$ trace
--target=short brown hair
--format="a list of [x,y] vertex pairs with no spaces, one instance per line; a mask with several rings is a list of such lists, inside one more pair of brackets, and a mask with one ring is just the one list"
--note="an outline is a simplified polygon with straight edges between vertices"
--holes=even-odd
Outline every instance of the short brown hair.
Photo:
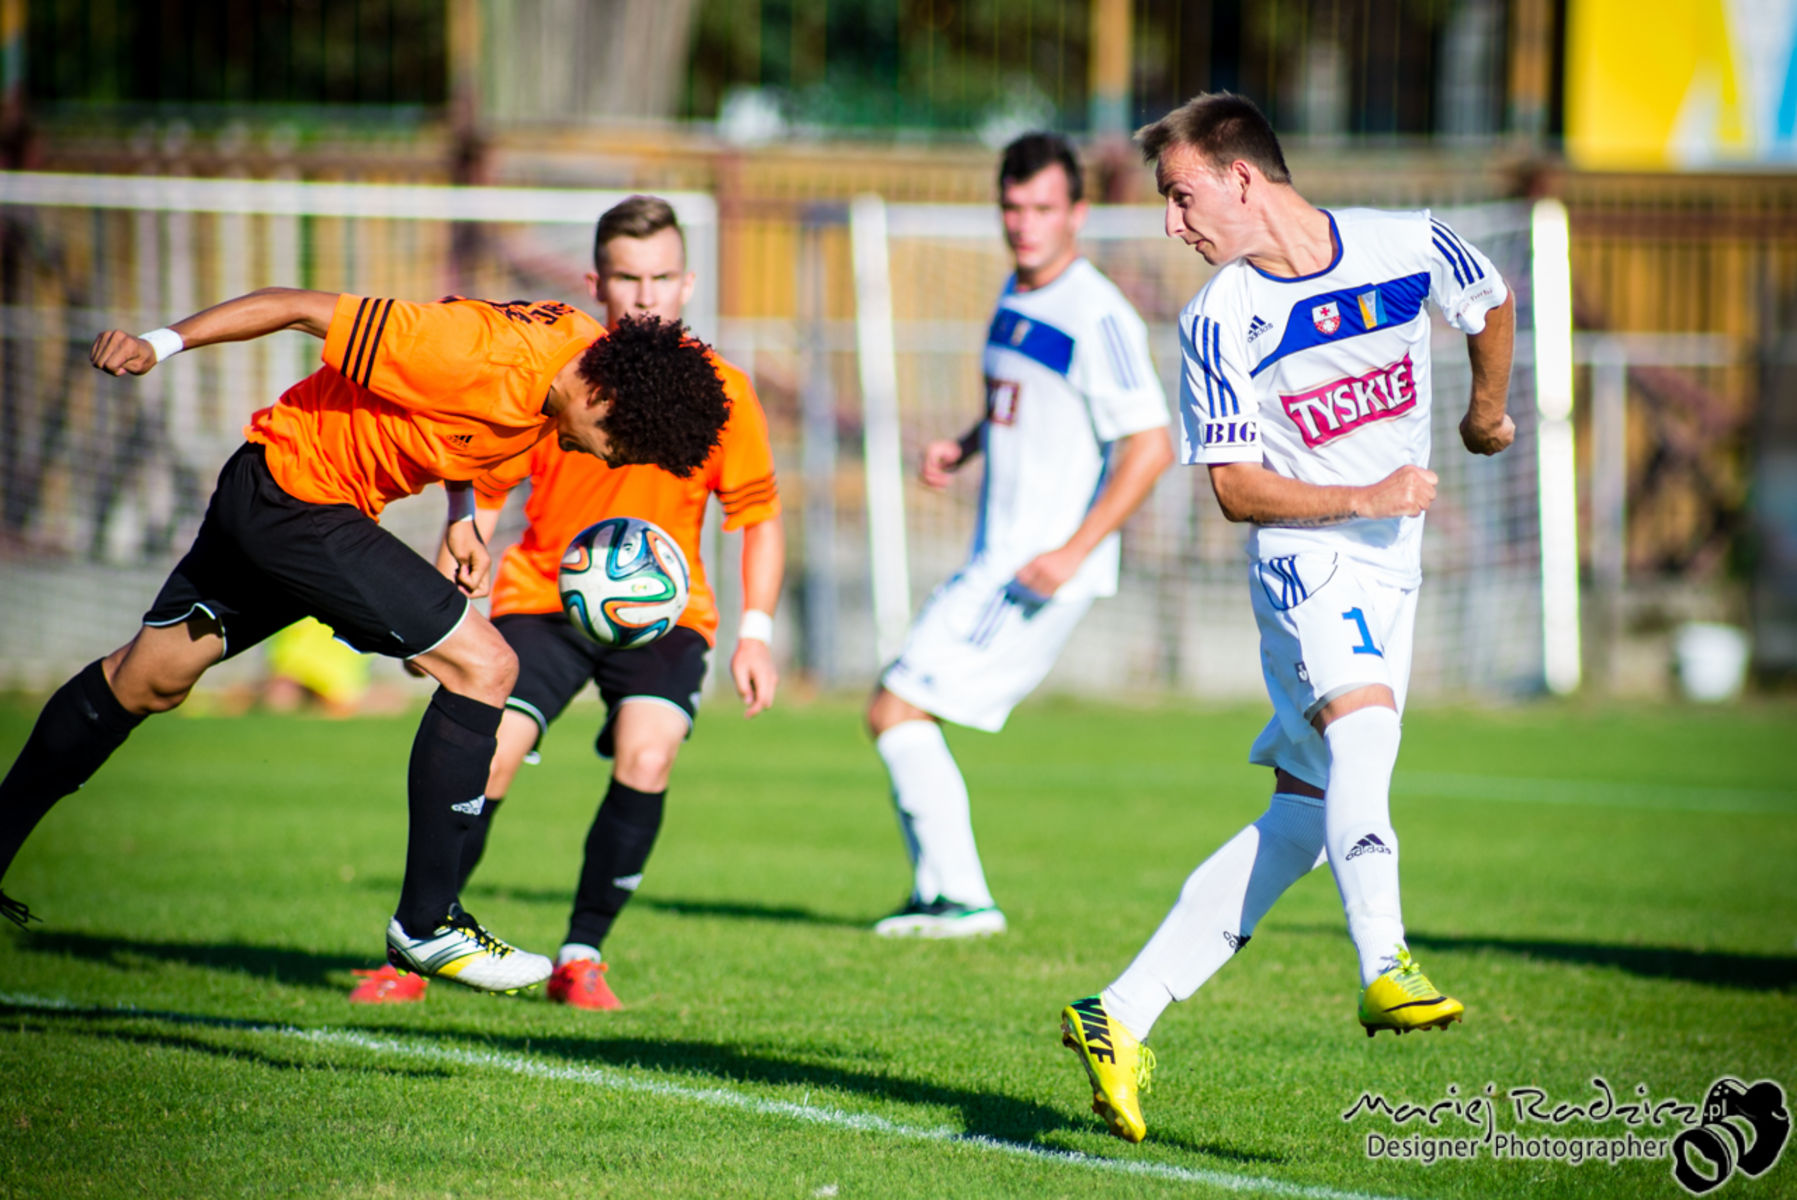
[[1025,182],[1052,166],[1059,165],[1067,177],[1069,201],[1077,205],[1083,197],[1083,180],[1076,154],[1066,138],[1051,132],[1032,132],[1017,138],[1005,148],[1001,161],[999,183],[1001,191],[1008,184]]
[[1138,130],[1134,136],[1147,163],[1154,163],[1177,144],[1193,148],[1217,171],[1240,159],[1257,167],[1269,182],[1290,184],[1291,176],[1271,124],[1249,98],[1227,91],[1198,95],[1159,120]]
[[616,238],[646,239],[665,229],[673,228],[680,236],[683,256],[685,251],[684,233],[672,206],[660,197],[640,194],[631,196],[615,205],[601,216],[596,227],[593,254],[595,270],[603,275],[607,268],[605,247]]

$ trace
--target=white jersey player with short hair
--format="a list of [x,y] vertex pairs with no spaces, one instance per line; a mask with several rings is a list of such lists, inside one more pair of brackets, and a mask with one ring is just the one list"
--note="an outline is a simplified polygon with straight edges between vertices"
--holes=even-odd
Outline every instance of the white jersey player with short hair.
[[960,440],[931,442],[923,454],[922,481],[936,488],[977,453],[986,458],[974,544],[966,566],[938,588],[913,625],[900,655],[886,670],[868,708],[868,724],[887,772],[914,876],[911,897],[873,929],[883,936],[957,937],[1003,932],[1006,920],[992,898],[974,841],[965,783],[940,729],[942,720],[994,732],[1047,673],[1092,600],[1118,589],[1120,528],[1173,459],[1165,399],[1148,352],[1145,326],[1120,290],[1077,252],[1077,234],[1085,216],[1077,161],[1064,138],[1031,133],[1006,148],[999,176],[1001,214],[1015,269],[1000,295],[984,347],[985,412]]
[[1250,591],[1274,717],[1252,747],[1250,760],[1276,769],[1270,807],[1194,869],[1158,930],[1111,986],[1062,1010],[1062,1042],[1079,1054],[1099,1110],[1117,1136],[1139,1141],[1147,1132],[1139,1103],[1154,1057],[1142,1044],[1168,1005],[1188,997],[1250,940],[1261,918],[1292,883],[1326,861],[1332,869],[1360,966],[1359,1023],[1366,1032],[1446,1027],[1462,1018],[1465,1006],[1430,983],[1405,944],[1395,832],[1390,823],[1389,793],[1410,666],[1424,513],[1435,498],[1436,477],[1428,468],[1431,435],[1430,304],[1466,335],[1472,380],[1461,440],[1475,454],[1498,454],[1515,436],[1505,409],[1515,307],[1491,262],[1428,212],[1317,209],[1296,192],[1273,130],[1250,100],[1229,92],[1199,96],[1137,134],[1166,202],[1166,231],[1220,269],[1181,314],[1183,458],[1205,466],[1225,517],[1250,523]]
[[1145,324],[1116,286],[1082,257],[1043,288],[1021,292],[1008,280],[988,331],[983,357],[988,409],[979,434],[986,465],[969,562],[935,592],[882,681],[888,690],[942,719],[993,733],[1001,729],[1013,707],[1049,672],[1074,627],[1096,597],[1115,595],[1119,578],[1120,534],[1111,531],[1085,558],[1073,575],[1046,600],[1016,583],[1017,572],[1038,555],[1062,546],[1074,535],[1106,482],[1111,446],[1125,436],[1169,425],[1165,397],[1149,355]]
[[[1242,258],[1223,267],[1181,312],[1181,459],[1190,465],[1257,461],[1282,476],[1322,486],[1372,484],[1407,464],[1426,468],[1430,461],[1432,412],[1430,304],[1463,333],[1480,334],[1488,311],[1504,303],[1509,291],[1489,259],[1429,213],[1347,209],[1327,212],[1337,251],[1328,269],[1295,280],[1269,276]],[[1310,720],[1327,700],[1359,684],[1391,686],[1401,710],[1407,682],[1424,516],[1420,513],[1306,526],[1254,525],[1247,547],[1255,565],[1252,595],[1263,636],[1263,666],[1277,715],[1250,754],[1251,761],[1280,768],[1320,788],[1328,781],[1328,752]],[[1341,560],[1351,564],[1360,586],[1378,589],[1382,599],[1372,604],[1334,603],[1322,614],[1299,603],[1327,583]],[[1304,620],[1317,625],[1300,646],[1298,624]]]

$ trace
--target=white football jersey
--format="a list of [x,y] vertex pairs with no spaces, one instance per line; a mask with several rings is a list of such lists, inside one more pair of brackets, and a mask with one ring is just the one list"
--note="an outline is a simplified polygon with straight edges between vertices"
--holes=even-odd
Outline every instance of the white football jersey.
[[[971,559],[1006,572],[1016,571],[1040,553],[1061,547],[1076,531],[1105,483],[1111,442],[1168,424],[1165,396],[1149,354],[1145,324],[1115,285],[1082,257],[1042,289],[1016,292],[1014,278],[1006,283],[991,324],[983,357],[988,410],[982,429],[985,474]],[[1118,580],[1120,538],[1114,533],[1093,550],[1077,574],[1056,594],[1064,598],[1115,594]]]
[[[1338,251],[1323,271],[1291,280],[1266,274],[1243,258],[1224,265],[1182,311],[1178,324],[1182,350],[1181,422],[1182,460],[1188,463],[1260,462],[1276,473],[1318,485],[1367,485],[1407,464],[1428,467],[1431,438],[1430,300],[1462,333],[1482,332],[1487,312],[1505,302],[1507,286],[1487,258],[1429,213],[1344,209],[1328,212]],[[1324,527],[1255,526],[1249,552],[1260,561],[1306,551],[1327,550],[1352,556],[1400,587],[1419,582],[1422,516],[1409,518],[1363,519]]]

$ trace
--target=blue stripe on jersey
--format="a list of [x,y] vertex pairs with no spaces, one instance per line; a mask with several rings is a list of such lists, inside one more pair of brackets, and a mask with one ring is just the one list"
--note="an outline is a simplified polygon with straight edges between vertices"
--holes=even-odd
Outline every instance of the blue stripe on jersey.
[[1192,344],[1204,381],[1208,414],[1212,418],[1217,417],[1214,382],[1204,356],[1204,346],[1201,340],[1205,318],[1195,316],[1191,333]]
[[1240,411],[1239,399],[1222,368],[1220,341],[1220,325],[1212,320],[1210,324],[1212,359],[1214,363],[1220,392],[1228,407],[1227,415],[1239,415]]
[[1435,244],[1442,251],[1444,256],[1455,268],[1456,277],[1464,287],[1483,277],[1483,272],[1458,236],[1444,224],[1431,220]]
[[[1284,333],[1278,346],[1252,369],[1251,376],[1258,376],[1282,358],[1294,353],[1371,332],[1363,318],[1359,297],[1367,290],[1363,286],[1334,292],[1314,295],[1294,304],[1286,320]],[[1407,323],[1421,314],[1429,289],[1429,276],[1426,271],[1375,284],[1385,321],[1372,328],[1386,329]],[[1334,301],[1342,324],[1333,334],[1325,334],[1316,327],[1313,311],[1317,306]]]
[[1193,342],[1197,350],[1199,364],[1205,376],[1207,396],[1209,403],[1209,415],[1213,418],[1240,413],[1239,399],[1221,367],[1220,342],[1220,327],[1217,322],[1199,316],[1195,322]]
[[1476,256],[1472,253],[1467,244],[1457,233],[1444,223],[1432,219],[1431,223],[1436,233],[1446,239],[1457,253],[1461,255],[1475,279],[1483,278],[1483,272],[1477,263]]
[[1458,285],[1465,288],[1470,282],[1466,277],[1459,259],[1447,245],[1444,241],[1438,237],[1434,239],[1434,244],[1437,250],[1450,267]]
[[1057,374],[1065,375],[1070,367],[1075,345],[1074,339],[1057,328],[1001,306],[996,312],[989,330],[987,345],[1020,353]]
[[1127,346],[1120,329],[1112,316],[1107,315],[1102,318],[1100,323],[1117,381],[1127,390],[1135,390],[1138,384],[1131,366]]

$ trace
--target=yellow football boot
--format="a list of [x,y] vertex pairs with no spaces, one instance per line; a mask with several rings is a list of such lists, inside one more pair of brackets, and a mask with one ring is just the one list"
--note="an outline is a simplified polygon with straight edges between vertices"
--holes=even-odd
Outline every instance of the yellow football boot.
[[1449,1024],[1463,1020],[1464,1005],[1441,993],[1426,977],[1407,949],[1400,947],[1395,955],[1395,964],[1364,988],[1359,1003],[1358,1019],[1370,1038],[1380,1029],[1390,1029],[1399,1035],[1421,1028],[1445,1029]]
[[1106,1013],[1100,996],[1094,995],[1070,1003],[1062,1011],[1062,1043],[1080,1057],[1093,1089],[1093,1111],[1106,1119],[1110,1133],[1131,1143],[1143,1141],[1146,1129],[1137,1097],[1150,1091],[1150,1078],[1156,1062],[1153,1053]]

